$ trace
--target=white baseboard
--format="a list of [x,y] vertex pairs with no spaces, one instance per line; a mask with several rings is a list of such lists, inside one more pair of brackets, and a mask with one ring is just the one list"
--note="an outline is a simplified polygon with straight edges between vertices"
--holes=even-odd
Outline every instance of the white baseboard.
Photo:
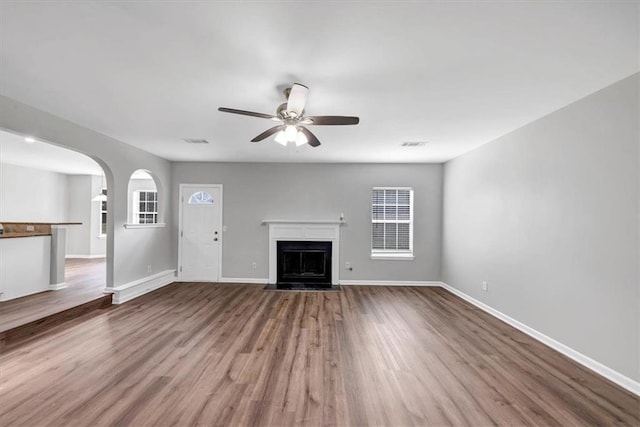
[[219,283],[237,283],[258,284],[268,284],[268,279],[266,278],[235,278],[224,277],[220,278]]
[[441,286],[448,291],[472,304],[544,344],[568,357],[591,370],[633,393],[640,396],[640,383],[608,367],[536,330],[487,305],[480,301],[441,281]]
[[[435,281],[391,281],[369,280],[340,280],[338,284],[345,285],[361,285],[384,286],[441,286],[441,282]],[[221,277],[219,283],[236,283],[259,284],[268,284],[268,278],[239,278]]]
[[370,280],[339,280],[340,285],[357,285],[380,286],[441,286],[441,282],[437,281],[392,281]]
[[49,290],[54,290],[52,291],[63,289],[68,287],[68,285],[64,282],[56,284],[49,284]]
[[99,255],[84,255],[70,254],[66,254],[65,257],[66,259],[73,258],[85,259],[89,259],[106,258],[106,256],[105,254]]
[[176,278],[176,270],[173,269],[167,270],[118,286],[111,289],[113,292],[113,304],[121,304],[174,282]]

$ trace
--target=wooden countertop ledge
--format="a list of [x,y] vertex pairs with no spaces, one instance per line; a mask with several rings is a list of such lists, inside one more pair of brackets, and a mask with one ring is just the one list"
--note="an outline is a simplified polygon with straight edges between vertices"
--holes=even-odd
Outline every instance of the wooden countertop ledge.
[[0,222],[3,226],[10,225],[65,225],[81,225],[84,223],[80,222],[28,222],[6,221],[0,221]]
[[52,226],[67,225],[82,225],[82,222],[30,222],[0,221],[4,229],[4,233],[0,234],[0,238],[17,238],[52,235]]
[[49,236],[52,234],[50,233],[44,233],[30,232],[27,232],[23,233],[5,233],[0,235],[0,239],[15,238],[31,237],[42,236]]

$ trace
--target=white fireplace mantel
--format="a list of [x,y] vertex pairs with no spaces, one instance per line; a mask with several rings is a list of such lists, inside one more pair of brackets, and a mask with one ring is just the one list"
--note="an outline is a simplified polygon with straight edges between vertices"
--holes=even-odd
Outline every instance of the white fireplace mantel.
[[269,283],[274,285],[277,281],[277,241],[327,241],[332,243],[331,280],[333,285],[339,285],[339,260],[340,226],[346,222],[340,220],[263,220],[262,223],[269,225]]
[[347,223],[343,220],[299,220],[277,219],[271,219],[267,220],[261,220],[262,224],[319,224],[321,225],[326,224],[337,224],[341,225]]

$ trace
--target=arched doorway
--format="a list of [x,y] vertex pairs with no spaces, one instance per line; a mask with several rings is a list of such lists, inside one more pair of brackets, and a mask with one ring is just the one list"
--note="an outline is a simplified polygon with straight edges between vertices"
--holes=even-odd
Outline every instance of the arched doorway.
[[[3,258],[3,274],[0,278],[0,332],[16,325],[16,318],[29,322],[105,297],[107,282],[107,219],[107,181],[104,166],[85,155],[47,142],[0,130],[0,222],[3,226],[2,244],[22,248],[24,265]],[[41,257],[29,252],[28,245],[37,238],[50,239],[50,245],[40,244],[44,251]],[[19,256],[15,251],[3,251],[0,257]],[[48,273],[48,282],[44,282]]]

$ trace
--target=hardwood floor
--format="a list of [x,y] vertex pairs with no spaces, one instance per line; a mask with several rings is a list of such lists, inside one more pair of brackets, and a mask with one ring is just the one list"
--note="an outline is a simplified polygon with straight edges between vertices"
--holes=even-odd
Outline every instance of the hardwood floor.
[[103,297],[103,292],[106,282],[106,258],[88,259],[80,259],[74,258],[65,260],[65,282],[69,287],[60,290],[43,292],[3,302],[0,302],[0,333],[38,320]]
[[348,286],[341,292],[267,292],[259,285],[231,285],[176,283],[90,318],[76,320],[50,331],[43,337],[0,355],[0,420],[3,425],[275,425],[436,425],[559,425],[640,425],[640,399],[440,288]]

